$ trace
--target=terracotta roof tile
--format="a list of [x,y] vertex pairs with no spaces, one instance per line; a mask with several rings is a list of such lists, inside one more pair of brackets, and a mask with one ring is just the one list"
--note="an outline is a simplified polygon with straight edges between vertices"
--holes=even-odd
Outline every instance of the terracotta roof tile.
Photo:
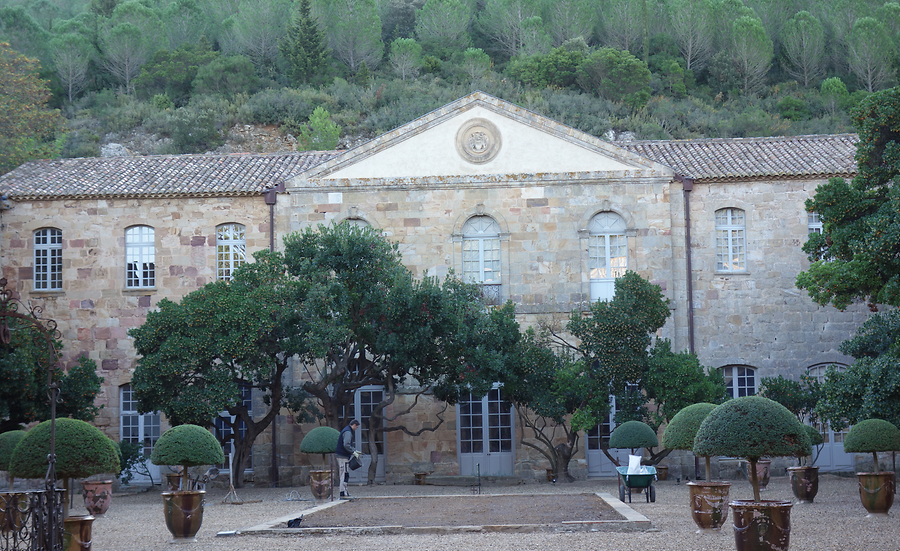
[[258,194],[281,183],[286,179],[333,157],[336,151],[269,154],[201,155],[152,156],[64,159],[28,162],[0,177],[0,192],[13,199],[24,200],[109,196],[134,197],[224,195],[238,196]]
[[615,143],[619,146],[668,166],[680,174],[698,180],[729,180],[764,177],[833,176],[850,176],[856,173],[856,164],[854,158],[858,137],[854,134],[777,137],[657,141],[638,141]]

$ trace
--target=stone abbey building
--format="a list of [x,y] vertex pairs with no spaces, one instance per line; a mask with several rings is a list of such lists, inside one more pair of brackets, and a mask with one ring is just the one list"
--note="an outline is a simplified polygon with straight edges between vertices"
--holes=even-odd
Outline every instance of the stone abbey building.
[[[589,302],[611,297],[614,279],[630,268],[659,286],[671,301],[672,314],[659,335],[671,339],[675,350],[693,350],[705,366],[722,371],[734,396],[756,393],[761,377],[824,373],[826,365],[851,363],[837,350],[869,314],[863,305],[843,312],[816,305],[794,285],[796,274],[809,266],[800,245],[822,226],[803,204],[827,178],[854,176],[855,135],[609,143],[477,91],[349,151],[257,155],[195,155],[68,159],[29,162],[0,178],[2,239],[0,267],[19,297],[59,323],[67,367],[85,354],[95,361],[104,380],[101,416],[95,421],[111,438],[153,443],[167,423],[157,415],[138,415],[130,384],[137,357],[126,331],[141,324],[162,297],[175,300],[213,280],[225,278],[254,251],[280,247],[284,235],[316,224],[347,221],[370,225],[400,245],[404,263],[416,274],[445,275],[451,270],[482,284],[489,300],[513,300],[523,326],[551,317],[562,319]],[[416,471],[450,475],[482,474],[533,477],[549,465],[519,443],[520,433],[499,388],[478,402],[457,407],[438,431],[412,439],[394,431],[370,450],[380,452],[378,479],[408,483]],[[280,414],[274,428],[256,441],[250,475],[257,483],[301,484],[308,458],[297,449],[306,429]],[[582,476],[614,476],[615,471],[598,447],[607,425],[584,437],[572,473]],[[839,435],[834,435],[817,463],[824,469],[852,469],[852,458],[843,454]],[[432,422],[440,404],[425,403],[405,422],[412,430]],[[380,398],[378,387],[358,391],[357,412]],[[264,407],[258,397],[247,396],[252,406]]]

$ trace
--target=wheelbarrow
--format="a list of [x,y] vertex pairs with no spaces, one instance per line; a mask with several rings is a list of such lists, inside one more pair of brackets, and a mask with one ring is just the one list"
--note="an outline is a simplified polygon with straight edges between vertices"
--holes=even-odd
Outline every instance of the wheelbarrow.
[[638,474],[628,474],[628,467],[624,466],[616,467],[618,473],[620,482],[619,487],[619,497],[620,501],[624,502],[627,493],[629,504],[632,500],[632,488],[647,489],[645,493],[647,502],[655,502],[655,489],[652,482],[657,478],[656,468],[652,466],[644,466],[643,468],[646,472]]

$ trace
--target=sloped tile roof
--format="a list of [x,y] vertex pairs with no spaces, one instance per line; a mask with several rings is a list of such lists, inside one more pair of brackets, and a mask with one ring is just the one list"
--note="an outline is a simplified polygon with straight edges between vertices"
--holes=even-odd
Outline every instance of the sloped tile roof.
[[30,200],[112,196],[119,197],[222,196],[256,195],[281,183],[288,178],[335,156],[337,151],[268,154],[194,155],[77,158],[29,162],[0,177],[0,192],[15,200]]
[[855,153],[858,137],[854,134],[777,137],[621,142],[616,145],[666,165],[682,175],[698,180],[721,181],[755,178],[773,178],[851,176],[856,173]]

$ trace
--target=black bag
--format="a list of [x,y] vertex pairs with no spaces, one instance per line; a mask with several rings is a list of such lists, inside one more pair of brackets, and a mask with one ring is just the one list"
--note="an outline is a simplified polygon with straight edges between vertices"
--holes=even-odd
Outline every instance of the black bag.
[[355,470],[359,469],[362,465],[361,461],[359,460],[357,456],[353,455],[351,455],[348,465],[350,470]]

